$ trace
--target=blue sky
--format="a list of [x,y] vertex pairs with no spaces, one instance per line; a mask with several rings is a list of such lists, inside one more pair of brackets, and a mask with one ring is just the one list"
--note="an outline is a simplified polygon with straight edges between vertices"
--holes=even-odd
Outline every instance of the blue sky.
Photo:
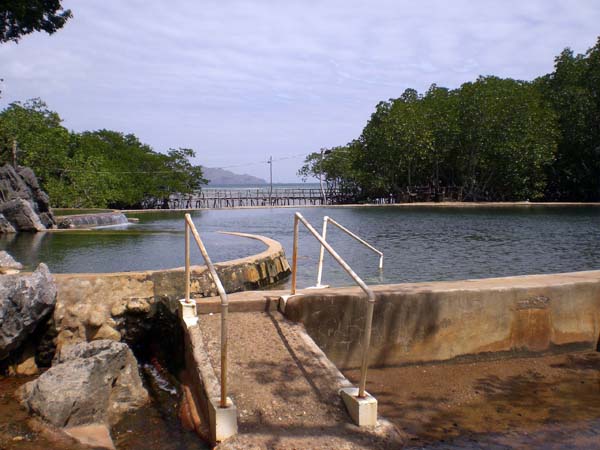
[[407,1],[361,0],[300,1],[156,0],[69,0],[62,3],[73,11],[74,18],[54,36],[39,34],[24,37],[19,44],[0,45],[0,77],[4,78],[0,108],[12,101],[40,97],[63,116],[65,127],[78,131],[104,128],[133,133],[160,152],[172,147],[192,147],[197,153],[196,163],[268,178],[267,157],[274,156],[274,182],[292,182],[305,154],[326,147],[343,144],[358,136],[378,101],[398,97],[408,86],[423,91],[432,83],[453,88],[484,74],[528,80],[552,70],[553,58],[566,46],[579,53],[594,45],[600,31],[600,0],[499,0]]

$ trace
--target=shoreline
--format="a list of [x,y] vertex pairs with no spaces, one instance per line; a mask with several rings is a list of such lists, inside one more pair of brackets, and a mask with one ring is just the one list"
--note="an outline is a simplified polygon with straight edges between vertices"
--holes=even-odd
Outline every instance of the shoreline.
[[528,202],[425,202],[382,204],[369,203],[363,204],[318,205],[285,205],[243,206],[216,208],[186,208],[164,209],[130,209],[114,210],[127,214],[133,214],[155,212],[188,212],[192,211],[229,210],[266,209],[293,209],[316,208],[352,208],[363,207],[367,208],[382,207],[394,208],[419,207],[431,207],[435,208],[442,207],[465,208],[489,208],[498,207],[498,208],[511,207],[600,207],[600,202]]

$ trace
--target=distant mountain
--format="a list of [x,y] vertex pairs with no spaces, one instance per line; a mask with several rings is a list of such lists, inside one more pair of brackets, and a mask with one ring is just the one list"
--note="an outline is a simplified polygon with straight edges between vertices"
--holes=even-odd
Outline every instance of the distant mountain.
[[202,167],[204,177],[209,181],[208,186],[215,185],[246,185],[267,184],[266,180],[246,174],[237,174],[227,170],[218,168],[214,168]]

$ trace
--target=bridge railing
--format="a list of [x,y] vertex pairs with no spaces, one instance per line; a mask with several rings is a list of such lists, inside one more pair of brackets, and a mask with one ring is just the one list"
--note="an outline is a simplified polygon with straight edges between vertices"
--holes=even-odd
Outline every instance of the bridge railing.
[[[383,253],[342,225],[330,217],[328,216],[324,216],[323,221],[322,238],[325,242],[327,238],[327,226],[329,222],[334,225],[348,235],[375,253],[379,255],[379,263],[378,267],[380,271],[383,269]],[[317,274],[317,280],[316,287],[324,287],[321,283],[322,279],[324,252],[325,248],[321,244],[320,250]]]
[[361,365],[361,370],[358,395],[361,399],[365,397],[369,350],[370,344],[373,314],[375,299],[375,294],[332,247],[323,238],[305,218],[299,212],[295,212],[293,248],[292,267],[291,295],[296,294],[297,267],[299,224],[302,223],[321,245],[340,265],[350,276],[354,281],[367,295],[367,311],[363,333],[363,351]]
[[185,302],[190,303],[191,268],[190,265],[190,232],[192,235],[200,251],[218,292],[221,299],[221,340],[220,344],[221,358],[220,385],[221,389],[220,396],[220,408],[227,408],[227,359],[228,337],[227,325],[228,313],[228,297],[214,266],[207,252],[203,242],[191,218],[190,214],[185,214]]

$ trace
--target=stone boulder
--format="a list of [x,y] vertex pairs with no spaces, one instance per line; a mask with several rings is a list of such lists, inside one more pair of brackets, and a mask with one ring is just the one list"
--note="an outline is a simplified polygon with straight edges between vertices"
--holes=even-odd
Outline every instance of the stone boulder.
[[[0,168],[0,212],[11,225],[17,230],[38,231],[55,227],[56,223],[50,207],[48,195],[41,189],[33,171],[26,167],[13,168],[10,164],[6,164]],[[23,220],[26,228],[20,228],[20,224]],[[37,219],[31,219],[32,214]],[[30,206],[24,206],[24,202]],[[0,222],[0,233],[2,228]],[[3,206],[8,203],[8,206]]]
[[18,274],[0,275],[0,360],[7,358],[11,352],[17,349],[35,329],[43,321],[53,312],[56,301],[57,291],[55,283],[46,265],[41,263],[33,273],[28,275]]
[[0,274],[7,274],[16,273],[23,269],[23,265],[15,260],[8,252],[4,251],[0,251]]
[[38,415],[48,422],[58,427],[74,427],[91,424],[113,425],[119,421],[124,413],[147,403],[148,395],[142,384],[135,357],[127,345],[122,343],[107,340],[89,342],[64,347],[56,357],[52,367],[37,379],[24,385],[19,389],[18,394],[23,404],[29,411]]
[[8,220],[15,230],[24,231],[44,231],[46,228],[41,221],[40,217],[35,212],[31,204],[27,201],[23,199],[14,199],[7,202],[0,204],[0,213]]
[[0,234],[12,233],[16,233],[15,229],[9,221],[5,218],[3,214],[0,213]]

